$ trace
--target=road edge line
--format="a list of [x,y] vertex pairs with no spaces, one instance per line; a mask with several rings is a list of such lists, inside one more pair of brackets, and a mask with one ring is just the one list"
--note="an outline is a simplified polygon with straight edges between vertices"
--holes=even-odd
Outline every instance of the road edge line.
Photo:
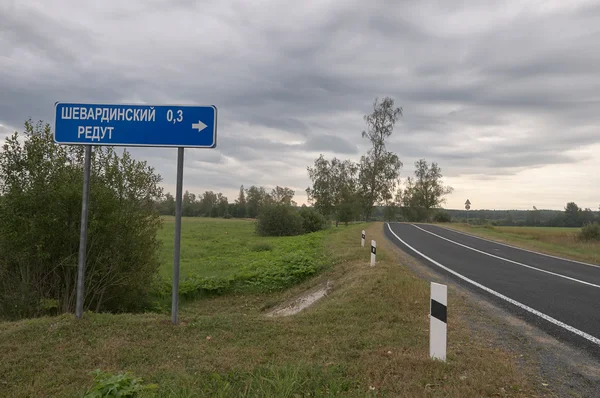
[[386,223],[390,232],[404,245],[431,263],[458,277],[463,280],[491,294],[512,304],[537,316],[549,322],[581,337],[599,346],[600,346],[600,339],[597,338],[547,315],[526,305],[521,303],[468,278],[432,259],[419,251],[408,244],[397,235],[394,232],[391,228],[389,223]]
[[579,261],[557,256],[531,250],[508,244],[485,238],[475,235],[443,226],[435,224],[424,224],[427,225],[431,225],[453,232],[492,243],[519,250],[534,254],[565,261],[570,262],[577,264],[589,266],[596,268],[600,268],[600,265]]
[[426,230],[414,224],[409,224],[412,226],[424,232],[432,235],[440,239],[445,240],[449,242],[459,246],[473,251],[494,258],[527,268],[559,277],[593,287],[600,288],[600,285],[598,285],[588,282],[557,273],[550,271],[545,270],[499,256],[477,249],[449,239],[442,236]]

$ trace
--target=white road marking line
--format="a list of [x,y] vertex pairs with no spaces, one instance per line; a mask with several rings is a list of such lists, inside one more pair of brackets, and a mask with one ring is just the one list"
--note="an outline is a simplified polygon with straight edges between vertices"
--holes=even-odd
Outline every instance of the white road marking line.
[[577,264],[589,266],[596,268],[600,268],[600,265],[593,264],[574,260],[547,254],[515,246],[485,238],[475,235],[460,231],[450,228],[438,225],[435,225],[436,227],[460,234],[492,243],[511,248],[543,256]]
[[600,286],[592,283],[581,280],[567,276],[538,268],[502,257],[482,251],[460,243],[454,241],[432,232],[426,230],[413,224],[410,224],[414,227],[424,232],[432,235],[440,239],[442,239],[454,244],[473,251],[488,256],[530,269],[560,277],[566,279],[583,284],[597,288],[600,288]]
[[471,284],[493,295],[519,307],[545,320],[565,329],[566,330],[578,335],[595,344],[600,346],[600,339],[597,338],[547,315],[528,306],[501,294],[452,270],[443,265],[420,252],[408,244],[395,234],[387,222],[388,229],[401,243],[407,247],[433,264]]

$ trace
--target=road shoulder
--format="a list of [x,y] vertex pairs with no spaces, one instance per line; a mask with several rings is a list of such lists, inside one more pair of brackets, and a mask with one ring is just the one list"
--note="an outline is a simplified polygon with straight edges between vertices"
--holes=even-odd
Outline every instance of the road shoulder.
[[[509,353],[517,361],[519,368],[551,395],[564,396],[600,396],[600,363],[584,351],[562,342],[517,317],[489,300],[485,296],[463,286],[411,256],[396,246],[387,234],[383,244],[386,249],[395,254],[399,266],[408,266],[419,278],[448,285],[449,305],[449,323],[453,312],[456,318],[460,319],[472,334],[474,340],[485,341],[493,349]],[[453,345],[450,334],[448,345]]]

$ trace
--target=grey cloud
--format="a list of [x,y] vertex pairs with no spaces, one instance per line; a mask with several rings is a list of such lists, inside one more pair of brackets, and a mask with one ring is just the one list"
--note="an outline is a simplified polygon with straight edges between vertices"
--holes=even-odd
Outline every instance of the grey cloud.
[[[246,113],[244,116],[246,120],[253,119],[254,124],[271,128],[280,129],[285,131],[296,132],[302,135],[306,135],[310,128],[303,122],[296,118],[288,117],[282,117],[280,118],[275,116],[261,115],[254,115]],[[239,120],[243,118],[238,117]]]
[[304,148],[309,151],[320,152],[320,151],[333,152],[341,154],[349,154],[353,155],[357,154],[358,150],[357,146],[352,144],[340,137],[326,134],[317,134],[311,138],[304,144]]
[[[186,152],[187,183],[200,186],[214,185],[232,189],[245,181],[261,185],[284,180],[297,187],[307,186],[306,172],[298,172],[290,179],[285,174],[305,169],[316,152],[327,152],[356,160],[369,144],[359,136],[365,125],[362,116],[371,111],[374,96],[391,95],[405,111],[388,146],[398,152],[408,172],[414,159],[422,158],[439,162],[449,177],[476,171],[492,176],[511,175],[517,170],[553,164],[573,164],[583,160],[567,152],[600,142],[595,126],[599,125],[600,56],[594,51],[598,38],[595,16],[600,8],[596,5],[544,13],[512,3],[508,5],[470,1],[451,6],[432,1],[393,1],[284,4],[269,0],[257,7],[246,1],[223,3],[159,0],[85,4],[60,0],[51,6],[23,1],[14,4],[10,12],[0,12],[0,53],[6,56],[0,59],[0,124],[20,128],[26,118],[52,120],[53,103],[58,100],[99,102],[144,101],[150,103],[189,103],[216,104],[219,108],[219,136],[216,150]],[[135,150],[135,156],[152,161],[159,171],[174,177],[175,150]],[[230,171],[232,163],[244,169],[242,174]]]
[[86,32],[66,28],[65,26],[39,12],[34,9],[28,9],[27,12],[19,11],[14,8],[8,12],[0,12],[0,31],[4,40],[2,47],[8,49],[7,55],[17,55],[16,51],[25,49],[39,56],[42,55],[53,60],[54,62],[69,63],[74,63],[78,62],[76,55],[71,52],[66,50],[65,45],[61,45],[57,44],[57,35],[64,39],[70,35],[79,36],[80,40],[89,37]]

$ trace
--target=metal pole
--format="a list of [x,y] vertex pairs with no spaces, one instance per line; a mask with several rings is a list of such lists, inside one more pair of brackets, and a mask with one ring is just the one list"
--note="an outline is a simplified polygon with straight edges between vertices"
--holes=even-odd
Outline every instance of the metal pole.
[[182,203],[183,168],[184,162],[184,148],[179,146],[178,151],[177,168],[176,203],[175,226],[174,255],[173,282],[172,295],[172,324],[178,324],[178,306],[179,298],[178,294],[179,288],[180,262],[180,251],[181,229]]
[[77,291],[76,298],[76,317],[81,318],[83,314],[84,294],[85,263],[86,259],[87,233],[88,210],[89,194],[89,187],[91,163],[91,145],[87,145],[85,148],[84,169],[84,175],[82,199],[81,224],[78,265]]

